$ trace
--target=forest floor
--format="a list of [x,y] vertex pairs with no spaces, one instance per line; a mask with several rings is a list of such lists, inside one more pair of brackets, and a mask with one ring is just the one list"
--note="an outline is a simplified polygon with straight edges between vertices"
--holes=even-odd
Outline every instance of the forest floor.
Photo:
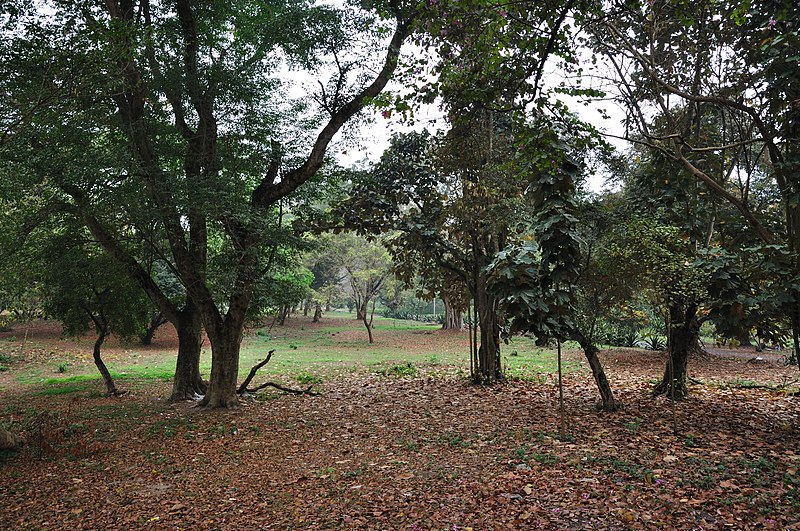
[[[275,344],[286,359],[296,355],[304,364],[281,366],[262,377],[297,386],[313,383],[320,396],[293,396],[270,390],[242,400],[241,408],[230,411],[203,411],[188,403],[168,404],[169,383],[161,373],[162,357],[174,347],[167,332],[146,349],[111,344],[107,351],[108,364],[142,367],[119,376],[128,394],[117,399],[102,395],[102,382],[77,373],[91,349],[90,338],[68,343],[48,323],[29,328],[24,350],[20,329],[0,340],[0,359],[7,370],[0,373],[0,422],[28,439],[22,451],[0,453],[0,521],[3,529],[460,529],[800,529],[800,398],[786,391],[797,389],[799,370],[768,360],[753,362],[746,358],[703,356],[690,360],[690,396],[673,409],[669,401],[651,396],[652,385],[663,371],[664,354],[635,350],[609,350],[601,353],[612,387],[624,407],[615,413],[596,412],[592,374],[577,352],[567,352],[570,370],[565,378],[564,434],[560,434],[557,379],[550,371],[552,354],[517,346],[517,373],[506,383],[488,387],[472,386],[465,376],[467,333],[440,332],[433,328],[390,326],[377,330],[378,344],[369,348],[352,321],[329,319],[318,327],[299,319],[285,331],[254,334],[246,345],[253,360]],[[326,348],[342,350],[327,363],[313,361],[329,354],[304,351],[326,338]],[[63,374],[55,368],[57,360],[69,365]]]

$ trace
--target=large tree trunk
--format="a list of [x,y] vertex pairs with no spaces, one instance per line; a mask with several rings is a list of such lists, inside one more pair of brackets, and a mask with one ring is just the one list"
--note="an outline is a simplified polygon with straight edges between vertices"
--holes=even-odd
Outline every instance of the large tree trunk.
[[616,411],[619,407],[614,398],[613,393],[599,358],[599,350],[589,339],[582,334],[575,334],[573,337],[580,345],[590,366],[602,401],[601,408],[604,411]]
[[498,321],[496,299],[487,292],[486,276],[482,268],[478,274],[476,290],[476,307],[475,312],[478,317],[478,322],[480,329],[480,346],[478,352],[478,365],[474,377],[475,383],[482,384],[490,384],[503,379],[502,369],[500,359],[500,327]]
[[670,398],[681,399],[687,397],[688,391],[686,384],[689,354],[696,349],[699,343],[699,325],[696,318],[697,305],[690,305],[686,309],[676,306],[670,307],[669,345],[669,355],[662,380],[654,389],[654,395],[664,394]]
[[315,309],[314,314],[312,319],[312,323],[316,323],[320,322],[321,317],[322,313],[322,307],[321,305],[318,301],[315,305]]
[[442,294],[442,299],[444,306],[444,321],[442,327],[443,330],[459,330],[463,329],[463,315],[460,311],[456,311],[450,303],[448,297],[444,294]]
[[200,315],[193,303],[187,302],[186,306],[181,312],[175,325],[178,336],[179,345],[172,391],[169,401],[192,400],[201,399],[206,392],[206,385],[200,374],[200,362],[202,342],[202,323]]
[[108,330],[104,328],[98,331],[98,336],[95,342],[93,350],[93,358],[95,364],[102,376],[109,396],[115,396],[119,394],[112,377],[101,357],[101,347],[108,334]]
[[242,334],[242,326],[232,326],[227,323],[220,323],[216,330],[208,333],[212,349],[212,366],[210,379],[207,391],[200,405],[210,408],[229,408],[238,406],[237,384],[240,349]]

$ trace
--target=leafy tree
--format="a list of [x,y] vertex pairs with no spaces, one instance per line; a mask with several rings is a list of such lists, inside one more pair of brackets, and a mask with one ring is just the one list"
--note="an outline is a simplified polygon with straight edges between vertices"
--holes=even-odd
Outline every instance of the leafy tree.
[[489,384],[503,377],[500,362],[500,329],[494,296],[487,290],[486,268],[497,252],[505,246],[506,239],[523,206],[516,201],[522,184],[513,178],[511,169],[504,166],[510,157],[509,131],[495,126],[490,112],[478,111],[459,120],[445,137],[435,139],[425,132],[394,136],[390,147],[372,172],[352,186],[359,192],[338,208],[352,227],[365,234],[391,233],[385,242],[402,278],[409,284],[419,274],[425,284],[433,287],[449,284],[454,295],[467,290],[475,302],[476,319],[480,327],[480,342],[471,353],[474,381]]
[[372,327],[376,303],[379,295],[391,273],[391,260],[386,251],[380,243],[368,240],[351,233],[341,235],[334,240],[340,266],[345,272],[355,304],[357,316],[363,323],[367,331],[370,345],[374,342]]
[[[715,196],[735,208],[746,228],[767,246],[784,244],[790,254],[797,251],[800,241],[800,218],[797,207],[800,190],[797,168],[800,163],[798,111],[793,103],[798,97],[796,59],[800,46],[796,24],[798,15],[794,1],[767,0],[748,2],[609,2],[607,7],[612,16],[605,17],[594,26],[593,48],[605,55],[616,86],[618,99],[628,108],[628,128],[631,140],[650,147],[681,166],[690,177]],[[785,310],[792,322],[795,350],[800,348],[800,294],[792,290]],[[774,198],[766,211],[753,196],[769,182],[767,197]],[[770,224],[771,206],[777,206],[784,215],[779,226]],[[794,264],[790,274],[800,274]]]
[[93,328],[97,336],[93,348],[93,360],[102,376],[109,395],[121,395],[101,356],[101,348],[108,336],[113,334],[124,340],[129,340],[138,336],[146,325],[149,305],[145,294],[140,287],[127,278],[117,265],[98,248],[79,238],[83,235],[79,231],[56,236],[43,248],[42,281],[44,288],[44,306],[47,312],[61,321],[64,333],[78,337]]
[[336,253],[336,247],[332,245],[335,236],[322,234],[312,243],[315,247],[306,257],[306,263],[313,275],[313,279],[310,286],[314,308],[314,314],[311,322],[319,322],[324,307],[328,310],[332,302],[342,290],[341,285],[343,279],[340,258]]
[[[589,260],[583,271],[582,243],[579,236],[577,210],[574,188],[580,166],[570,157],[575,151],[551,129],[544,129],[530,135],[526,148],[530,151],[525,175],[530,181],[528,193],[534,214],[527,239],[511,245],[499,253],[490,267],[490,289],[497,294],[500,306],[508,320],[508,334],[523,332],[533,334],[542,344],[553,338],[560,342],[569,339],[578,341],[589,363],[602,400],[602,409],[612,411],[618,407],[598,355],[598,349],[594,343],[591,316],[580,312],[576,305],[580,293],[585,298],[595,298],[594,303],[599,302],[600,290],[593,289],[590,281],[579,282],[582,276],[597,273],[586,266],[597,265]],[[544,153],[548,159],[542,160]]]
[[[104,249],[175,323],[184,315],[203,324],[212,346],[212,373],[203,405],[224,408],[238,404],[236,393],[240,341],[253,290],[264,269],[271,230],[280,218],[280,202],[311,178],[323,164],[325,152],[337,132],[383,90],[396,67],[401,46],[410,33],[414,7],[392,1],[361,9],[353,4],[341,7],[307,2],[242,2],[205,4],[182,0],[173,4],[113,1],[101,6],[89,2],[59,3],[46,13],[41,6],[21,2],[5,21],[2,53],[3,105],[3,160],[25,169],[32,189],[38,185],[81,220]],[[280,100],[284,90],[277,67],[280,63],[321,76],[320,89],[311,99]],[[188,292],[184,309],[176,309],[147,268],[148,256],[163,257]],[[145,253],[130,240],[147,242]]]

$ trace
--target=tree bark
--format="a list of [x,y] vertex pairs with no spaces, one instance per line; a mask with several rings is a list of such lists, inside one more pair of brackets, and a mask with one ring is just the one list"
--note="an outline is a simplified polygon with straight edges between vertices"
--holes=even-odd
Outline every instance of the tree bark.
[[151,344],[155,333],[159,327],[168,322],[168,320],[164,316],[163,312],[155,311],[151,316],[147,329],[139,338],[142,345],[149,345]]
[[112,377],[101,357],[101,347],[103,343],[108,335],[108,329],[104,328],[98,331],[98,336],[94,344],[93,353],[94,362],[102,376],[107,389],[108,395],[113,396],[119,394]]
[[478,352],[478,365],[475,375],[475,383],[482,384],[489,384],[503,380],[502,368],[500,361],[500,327],[498,321],[496,299],[487,292],[487,275],[481,267],[477,277],[476,294],[476,312],[480,329],[480,346]]
[[604,369],[598,355],[599,350],[588,338],[581,334],[574,334],[572,338],[579,343],[592,370],[593,376],[602,400],[600,408],[604,411],[615,411],[619,408],[619,404],[615,401],[611,387],[605,374]]
[[686,384],[689,354],[697,348],[699,336],[699,325],[696,318],[698,307],[692,304],[684,309],[677,305],[670,307],[669,348],[669,355],[662,380],[654,389],[654,396],[663,394],[670,398],[681,399],[687,397],[688,391]]
[[202,323],[200,315],[193,303],[188,302],[179,315],[175,325],[179,342],[175,373],[170,401],[197,400],[201,399],[206,392],[206,385],[200,374],[200,362],[202,342]]
[[237,384],[240,349],[242,334],[242,327],[219,323],[220,330],[208,332],[212,347],[212,365],[211,374],[207,391],[199,405],[209,408],[230,408],[238,406]]
[[365,300],[363,307],[359,309],[359,315],[361,316],[361,320],[366,328],[368,333],[368,339],[370,344],[374,344],[374,340],[372,332],[372,317],[368,318],[368,310],[367,305],[368,301]]
[[442,294],[442,299],[444,306],[444,321],[442,327],[443,330],[459,330],[463,329],[463,317],[462,313],[454,309],[450,302],[448,297],[444,294]]
[[312,323],[316,323],[320,322],[321,317],[322,313],[322,307],[321,305],[318,301],[315,305],[315,309],[314,314],[312,319]]

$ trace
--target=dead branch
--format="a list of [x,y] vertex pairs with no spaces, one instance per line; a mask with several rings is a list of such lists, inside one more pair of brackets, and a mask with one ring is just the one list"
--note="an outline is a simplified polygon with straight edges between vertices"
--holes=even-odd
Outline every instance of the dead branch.
[[255,376],[258,370],[268,363],[275,351],[275,349],[269,351],[265,359],[252,367],[247,377],[242,383],[237,390],[237,394],[240,395],[247,393],[251,394],[267,387],[272,387],[287,393],[297,395],[307,395],[317,396],[320,394],[312,391],[313,384],[305,389],[292,389],[273,382],[267,382],[253,388],[248,388],[248,386]]
[[255,376],[258,370],[268,363],[275,351],[275,349],[271,349],[268,353],[265,359],[252,367],[247,377],[239,387],[236,394],[242,394],[246,392],[252,392],[247,389],[247,387]]
[[296,395],[303,395],[307,394],[313,396],[319,396],[319,393],[312,391],[313,385],[309,385],[306,389],[296,389],[288,388],[276,383],[272,382],[266,382],[252,389],[245,389],[244,392],[250,393],[254,393],[258,391],[267,387],[272,387],[282,391],[288,393]]

